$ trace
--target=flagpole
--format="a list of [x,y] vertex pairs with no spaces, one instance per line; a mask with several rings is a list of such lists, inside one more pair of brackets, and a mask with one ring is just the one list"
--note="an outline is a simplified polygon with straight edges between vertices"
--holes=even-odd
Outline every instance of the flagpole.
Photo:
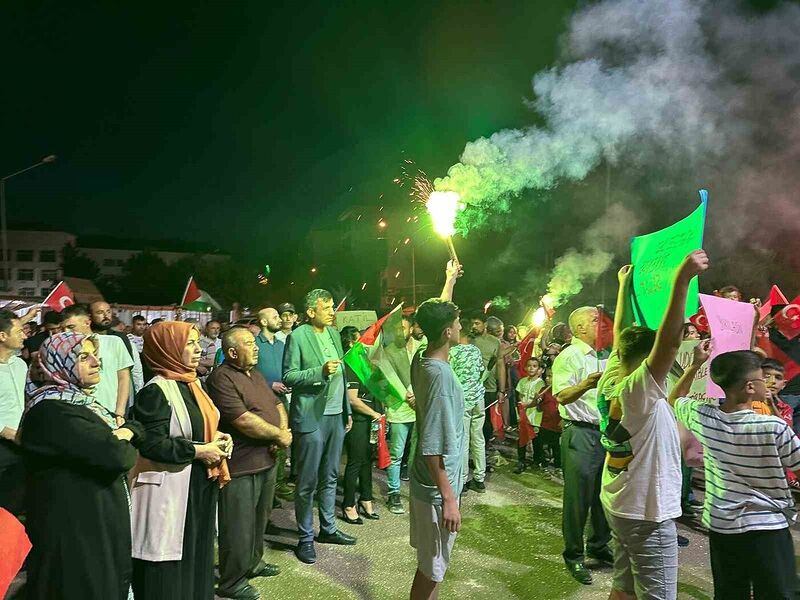
[[185,303],[186,296],[188,292],[190,286],[193,279],[193,275],[192,274],[187,282],[187,283],[181,302],[180,306],[183,306]]

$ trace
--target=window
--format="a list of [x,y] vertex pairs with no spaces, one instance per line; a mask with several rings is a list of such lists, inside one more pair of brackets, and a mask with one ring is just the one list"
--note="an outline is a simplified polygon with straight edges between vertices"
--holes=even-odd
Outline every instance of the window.
[[50,263],[56,262],[56,250],[41,250],[39,253],[39,262]]
[[46,287],[42,287],[44,288],[41,288],[41,293],[39,294],[43,297],[46,297],[49,293],[51,290],[51,288]]
[[19,288],[19,296],[35,296],[36,291],[35,288],[29,287]]
[[56,270],[48,270],[42,269],[40,276],[40,281],[49,281],[53,282],[57,279],[58,275]]
[[17,250],[16,254],[18,262],[33,262],[33,250]]
[[121,267],[123,267],[125,263],[125,260],[119,259],[117,259],[116,262],[116,266]]
[[33,269],[17,269],[17,281],[34,281],[34,273]]
[[113,267],[116,265],[116,261],[113,259],[107,258],[103,260],[103,266],[106,267]]

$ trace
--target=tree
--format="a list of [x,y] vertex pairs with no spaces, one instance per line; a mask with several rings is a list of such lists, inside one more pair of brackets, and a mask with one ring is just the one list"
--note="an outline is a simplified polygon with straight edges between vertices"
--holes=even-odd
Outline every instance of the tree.
[[64,276],[88,279],[93,281],[98,279],[100,272],[98,264],[78,249],[72,244],[66,244],[63,250],[62,268]]

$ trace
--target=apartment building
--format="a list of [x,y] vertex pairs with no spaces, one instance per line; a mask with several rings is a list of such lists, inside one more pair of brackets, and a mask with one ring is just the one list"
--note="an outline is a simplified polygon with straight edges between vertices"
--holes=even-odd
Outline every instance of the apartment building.
[[[55,231],[7,231],[8,257],[0,265],[0,292],[5,295],[27,297],[45,297],[54,285],[63,278],[62,266],[64,246],[68,244],[75,244],[76,236],[70,233]],[[3,253],[0,249],[0,259]]]

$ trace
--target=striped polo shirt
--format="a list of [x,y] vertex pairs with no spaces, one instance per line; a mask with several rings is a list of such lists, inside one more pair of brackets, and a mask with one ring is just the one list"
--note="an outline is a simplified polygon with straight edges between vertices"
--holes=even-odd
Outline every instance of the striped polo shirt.
[[792,496],[787,483],[785,470],[800,470],[800,441],[789,426],[779,417],[759,415],[749,409],[727,414],[710,404],[688,398],[680,398],[675,405],[676,418],[697,437],[704,449],[705,482],[706,488],[702,522],[711,530],[725,535],[757,530],[774,530],[786,528],[795,521],[796,513]]

